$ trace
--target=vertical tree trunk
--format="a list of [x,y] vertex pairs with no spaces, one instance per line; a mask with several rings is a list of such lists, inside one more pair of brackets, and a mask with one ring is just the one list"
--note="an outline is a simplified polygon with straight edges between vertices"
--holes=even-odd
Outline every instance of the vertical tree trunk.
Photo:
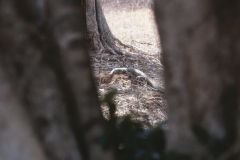
[[100,0],[84,0],[86,9],[86,17],[87,31],[87,35],[90,46],[92,46],[92,48],[98,52],[102,52],[104,50],[112,54],[126,54],[126,52],[122,51],[118,46],[117,48],[115,41],[116,39],[111,32],[108,25],[103,12]]
[[[8,1],[1,1],[0,10],[0,60],[3,73],[9,81],[18,99],[19,107],[23,106],[20,110],[26,110],[26,115],[21,125],[26,125],[26,133],[30,132],[33,125],[33,140],[36,150],[36,157],[27,159],[43,159],[44,155],[47,159],[71,160],[89,159],[113,159],[112,151],[102,151],[100,139],[104,129],[104,120],[100,108],[92,74],[89,58],[86,48],[84,24],[81,16],[80,1],[70,0],[52,0],[48,1],[42,0],[36,1],[22,0]],[[21,148],[16,148],[16,153],[21,154]],[[13,159],[10,157],[5,157],[2,159]],[[3,110],[0,110],[2,114],[7,113]],[[37,142],[34,142],[34,135]],[[26,143],[26,149],[29,143]],[[41,157],[41,149],[43,155]],[[39,141],[39,146],[36,145]],[[14,112],[13,115],[18,114]],[[2,138],[0,133],[0,139]]]
[[3,73],[2,69],[0,69],[0,87],[1,91],[0,96],[0,115],[1,119],[0,124],[1,128],[0,135],[0,159],[5,160],[24,160],[28,159],[45,160],[45,156],[40,144],[37,139],[36,135],[34,133],[25,113],[16,96],[13,92],[12,88]]
[[[162,47],[165,70],[165,83],[166,93],[169,109],[169,129],[167,132],[168,150],[182,154],[189,155],[191,159],[198,159],[208,152],[210,147],[216,142],[217,149],[219,153],[211,155],[215,158],[231,157],[237,159],[235,154],[240,153],[239,141],[240,143],[240,123],[239,112],[240,106],[239,102],[240,98],[239,90],[240,84],[240,49],[239,45],[240,39],[240,0],[235,0],[231,1],[225,0],[205,0],[201,1],[195,0],[184,0],[180,1],[176,0],[161,1],[156,1],[155,11]],[[203,133],[213,138],[201,140]],[[197,131],[201,131],[202,135],[197,135]]]
[[[103,133],[104,129],[104,122],[99,103],[92,73],[89,56],[87,52],[84,30],[84,24],[81,17],[80,1],[68,1],[59,2],[59,0],[51,0],[49,4],[49,18],[53,21],[48,24],[49,29],[47,33],[50,45],[49,55],[49,59],[55,72],[64,97],[65,103],[67,106],[66,110],[70,118],[70,124],[74,132],[78,144],[81,148],[85,159],[93,160],[96,159],[113,159],[111,152],[103,151],[101,147],[101,141],[99,140]],[[81,136],[85,138],[81,140]]]

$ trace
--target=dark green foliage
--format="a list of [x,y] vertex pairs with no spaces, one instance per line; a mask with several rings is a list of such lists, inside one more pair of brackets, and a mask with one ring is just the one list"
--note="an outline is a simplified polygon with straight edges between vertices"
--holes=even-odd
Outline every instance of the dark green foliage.
[[[167,151],[165,147],[166,145],[165,133],[164,132],[166,124],[164,123],[159,124],[157,127],[150,129],[144,129],[141,123],[136,121],[132,120],[130,115],[123,117],[115,117],[116,106],[114,102],[114,98],[116,94],[116,91],[113,91],[106,94],[103,99],[103,103],[106,103],[109,108],[110,118],[107,122],[107,130],[104,135],[102,139],[102,144],[104,149],[114,149],[117,160],[190,160],[195,158],[190,155],[183,154],[173,151]],[[229,148],[226,145],[226,139],[218,139],[209,133],[202,127],[198,125],[192,125],[191,129],[196,138],[202,145],[206,146],[207,150],[206,154],[202,156],[201,160],[208,160],[217,159],[223,155]],[[233,154],[228,160],[234,160],[236,159]]]
[[164,152],[165,146],[165,138],[163,128],[163,124],[161,124],[157,127],[153,129],[149,130],[144,129],[141,123],[132,120],[130,116],[120,117],[120,118],[115,116],[116,107],[114,103],[114,97],[117,91],[112,91],[105,95],[103,99],[103,103],[105,103],[109,106],[110,118],[107,123],[108,123],[108,127],[103,139],[103,146],[106,150],[106,148],[114,148],[115,153],[118,160],[158,160],[163,159],[162,157]]

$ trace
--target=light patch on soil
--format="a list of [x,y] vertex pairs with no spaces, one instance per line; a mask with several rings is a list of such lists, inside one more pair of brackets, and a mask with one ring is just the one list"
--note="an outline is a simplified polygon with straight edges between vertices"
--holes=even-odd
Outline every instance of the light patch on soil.
[[[111,10],[112,7],[106,4],[103,7],[106,18],[112,33],[124,43],[133,46],[141,51],[132,53],[136,56],[130,57],[132,56],[111,55],[107,53],[91,53],[94,68],[94,72],[100,96],[101,96],[111,89],[117,89],[118,93],[115,101],[117,105],[117,116],[122,116],[130,114],[137,120],[138,120],[149,126],[153,126],[167,119],[167,109],[166,100],[164,99],[164,95],[158,92],[149,86],[143,78],[139,77],[135,77],[129,73],[119,74],[112,76],[114,77],[108,76],[111,70],[117,67],[132,67],[140,70],[150,77],[161,86],[163,86],[163,67],[160,61],[160,45],[152,10],[149,8],[144,8],[132,10],[130,9],[119,9]],[[108,117],[108,109],[106,106],[102,106],[103,113],[106,118]]]
[[140,9],[133,11],[111,11],[105,12],[105,15],[109,25],[113,34],[123,42],[137,47],[142,50],[147,52],[149,54],[153,55],[157,55],[159,59],[160,46],[156,25],[154,22],[154,18],[152,10],[148,8],[142,8],[144,9]]

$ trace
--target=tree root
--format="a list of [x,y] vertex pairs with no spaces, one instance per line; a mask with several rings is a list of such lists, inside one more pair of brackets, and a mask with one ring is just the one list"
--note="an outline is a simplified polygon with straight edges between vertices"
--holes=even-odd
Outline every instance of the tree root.
[[147,52],[137,48],[137,47],[123,43],[123,42],[114,36],[113,35],[114,40],[120,45],[124,47],[128,48],[132,51],[140,53],[149,54]]
[[100,0],[94,0],[92,1],[86,1],[86,14],[87,34],[87,38],[91,47],[92,49],[93,47],[94,52],[99,53],[105,51],[113,55],[119,55],[128,56],[136,58],[138,58],[133,54],[121,49],[120,47],[116,45],[116,41],[108,25],[103,12]]
[[156,84],[156,83],[149,78],[146,74],[141,71],[137,69],[131,68],[114,68],[110,73],[111,77],[112,76],[117,72],[129,72],[135,76],[137,77],[138,76],[144,77],[149,85],[158,91],[162,93],[164,93],[164,89]]

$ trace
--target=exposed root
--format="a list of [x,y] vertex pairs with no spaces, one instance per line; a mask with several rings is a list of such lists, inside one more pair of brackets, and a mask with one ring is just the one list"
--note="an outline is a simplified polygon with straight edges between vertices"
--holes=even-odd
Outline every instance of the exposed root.
[[152,87],[158,91],[162,93],[164,93],[164,89],[156,84],[156,83],[149,78],[146,74],[139,70],[134,68],[114,68],[110,73],[111,76],[115,74],[117,72],[130,72],[132,74],[137,77],[138,76],[145,78],[148,84]]
[[115,45],[117,44],[108,44],[107,42],[103,41],[105,50],[110,53],[110,54],[115,55],[119,54],[120,55],[132,57],[136,59],[138,58],[133,54],[129,52],[123,50],[117,46]]
[[[151,87],[145,79],[140,77],[141,78],[136,77],[129,72],[117,74],[117,72],[111,76],[109,73],[116,67],[129,67],[136,68],[142,71],[152,80],[158,85],[163,87],[164,85],[162,75],[163,77],[163,67],[159,60],[159,43],[156,34],[153,33],[154,29],[150,23],[154,22],[154,17],[148,17],[149,9],[145,9],[134,12],[131,11],[127,12],[109,12],[104,15],[109,19],[108,23],[113,34],[128,46],[133,44],[125,42],[133,42],[134,39],[143,42],[150,42],[154,44],[148,46],[143,44],[133,43],[134,46],[143,51],[147,52],[147,54],[142,54],[142,52],[135,52],[134,47],[130,47],[130,48],[120,44],[116,39],[114,39],[115,45],[121,49],[130,53],[136,57],[135,58],[115,52],[115,54],[110,54],[104,45],[103,40],[108,44],[111,43],[111,35],[106,29],[105,32],[100,32],[100,28],[95,28],[98,32],[97,37],[102,45],[102,52],[98,54],[95,52],[91,52],[92,61],[94,73],[96,80],[96,84],[98,88],[99,98],[109,91],[117,88],[118,92],[115,101],[117,108],[116,116],[132,115],[133,119],[142,122],[147,126],[155,126],[160,122],[167,119],[167,113],[168,109],[164,94]],[[104,105],[101,106],[105,118],[109,118],[109,108]],[[131,32],[135,27],[134,23],[140,28],[135,32]],[[126,17],[131,18],[131,22],[125,21]],[[129,24],[127,29],[123,28],[125,24]],[[108,35],[110,39],[106,39],[105,35]],[[115,22],[117,18],[118,22]],[[151,18],[152,22],[149,22]]]
[[117,41],[121,46],[131,49],[132,49],[134,48],[130,45],[124,43],[120,40],[114,36],[115,41]]
[[114,36],[115,37],[113,37],[116,42],[120,45],[124,47],[128,48],[133,52],[142,53],[145,54],[149,54],[147,52],[137,48],[137,47],[123,43],[123,42]]
[[125,55],[133,57],[135,57],[135,56],[127,51],[123,50],[118,46],[117,47],[115,39],[114,37],[110,30],[102,10],[101,4],[100,0],[95,0],[93,1],[86,1],[86,10],[87,16],[86,14],[87,20],[86,18],[87,28],[87,36],[90,46],[93,46],[90,48],[93,48],[94,52],[99,53],[105,51],[113,55]]

